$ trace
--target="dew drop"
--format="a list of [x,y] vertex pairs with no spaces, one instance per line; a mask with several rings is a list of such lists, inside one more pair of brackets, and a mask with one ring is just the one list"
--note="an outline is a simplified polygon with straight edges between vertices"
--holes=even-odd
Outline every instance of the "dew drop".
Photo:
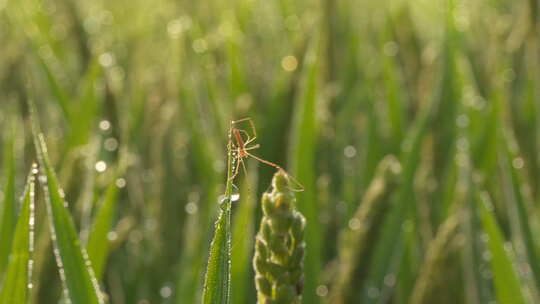
[[115,183],[118,188],[124,188],[126,185],[126,180],[124,178],[121,178],[117,179]]
[[384,279],[384,281],[385,285],[391,287],[395,286],[396,282],[396,278],[395,274],[387,274]]
[[113,231],[111,231],[107,233],[107,239],[110,241],[115,241],[118,237],[117,233]]
[[324,297],[328,295],[328,289],[326,285],[319,285],[316,289],[316,294],[320,297]]
[[177,39],[180,35],[183,30],[182,22],[180,20],[176,19],[176,20],[170,20],[167,26],[167,31],[170,37],[174,39]]
[[490,251],[486,250],[482,253],[482,259],[487,262],[491,261],[492,257],[492,255]]
[[95,165],[95,167],[96,171],[101,172],[99,173],[103,172],[107,169],[107,165],[106,162],[102,161],[98,161]]
[[349,221],[348,225],[351,230],[359,230],[361,227],[361,223],[359,219],[355,217],[354,217]]
[[354,146],[350,145],[349,145],[344,148],[344,156],[348,158],[353,158],[356,154],[357,152]]
[[99,128],[104,131],[108,130],[109,128],[110,130],[111,124],[108,120],[101,120],[99,124]]
[[109,67],[113,65],[114,63],[114,58],[112,54],[110,53],[104,53],[99,56],[99,63],[104,67]]
[[186,204],[185,209],[188,214],[192,215],[197,213],[198,212],[198,208],[197,204],[193,202],[190,202]]
[[515,169],[519,169],[523,168],[524,164],[524,162],[523,158],[519,157],[516,157],[514,160],[513,158],[512,165]]
[[106,150],[111,152],[116,150],[118,147],[118,141],[113,137],[109,137],[111,138],[107,138],[104,143],[104,146]]
[[240,199],[240,195],[238,187],[236,185],[232,184],[232,193],[230,197],[230,200],[233,202],[238,201]]
[[289,55],[282,58],[281,65],[282,67],[285,71],[290,72],[295,71],[298,66],[298,61],[296,57],[292,55]]
[[172,291],[171,287],[167,286],[165,286],[160,289],[160,295],[164,298],[168,298],[172,295]]

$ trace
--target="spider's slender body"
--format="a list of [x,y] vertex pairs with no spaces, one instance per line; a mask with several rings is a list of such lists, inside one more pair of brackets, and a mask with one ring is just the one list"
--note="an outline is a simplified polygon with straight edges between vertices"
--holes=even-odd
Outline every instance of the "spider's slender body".
[[[239,170],[240,164],[246,174],[247,174],[244,162],[244,158],[250,157],[284,172],[288,176],[296,183],[300,186],[298,191],[303,191],[302,185],[298,182],[291,176],[280,166],[274,163],[261,158],[250,153],[249,150],[253,150],[259,148],[261,145],[257,144],[249,146],[257,137],[256,130],[253,121],[250,117],[237,120],[231,122],[231,128],[230,133],[234,136],[234,140],[232,143],[232,148],[235,154],[236,165],[234,169],[233,174],[230,178],[232,181],[237,175]],[[234,127],[236,124],[247,121],[250,125],[252,136],[246,130]]]

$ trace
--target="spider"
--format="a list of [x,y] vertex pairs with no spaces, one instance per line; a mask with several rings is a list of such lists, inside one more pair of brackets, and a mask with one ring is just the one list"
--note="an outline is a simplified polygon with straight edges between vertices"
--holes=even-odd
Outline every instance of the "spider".
[[[249,151],[260,148],[260,144],[251,144],[256,140],[257,136],[255,125],[253,121],[249,116],[238,120],[231,120],[230,135],[234,137],[234,142],[231,138],[231,146],[234,159],[236,163],[233,174],[229,179],[232,180],[238,175],[240,165],[241,165],[245,174],[247,175],[247,171],[244,163],[244,159],[250,157],[262,163],[266,164],[284,172],[299,188],[291,190],[298,191],[303,191],[304,189],[302,185],[293,177],[289,174],[281,166],[252,154]],[[252,136],[246,130],[234,127],[238,124],[243,122],[248,122],[251,128]]]

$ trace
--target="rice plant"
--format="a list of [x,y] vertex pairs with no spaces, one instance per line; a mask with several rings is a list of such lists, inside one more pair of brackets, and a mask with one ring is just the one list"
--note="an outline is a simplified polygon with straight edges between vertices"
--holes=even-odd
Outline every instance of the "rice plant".
[[[185,303],[399,303],[540,303],[540,226],[538,218],[540,195],[540,5],[535,0],[454,0],[378,1],[326,0],[146,1],[0,0],[0,267],[0,303],[112,303],[116,304]],[[282,214],[269,207],[279,192],[289,198]],[[272,225],[280,215],[293,220],[277,230]]]
[[257,303],[301,303],[304,281],[303,267],[305,250],[304,233],[306,222],[305,217],[295,209],[295,194],[290,188],[292,183],[286,173],[280,169],[274,176],[272,182],[273,192],[264,193],[261,201],[263,214],[261,221],[260,228],[255,241],[255,251],[253,261],[253,266],[255,270],[255,283],[257,290]]

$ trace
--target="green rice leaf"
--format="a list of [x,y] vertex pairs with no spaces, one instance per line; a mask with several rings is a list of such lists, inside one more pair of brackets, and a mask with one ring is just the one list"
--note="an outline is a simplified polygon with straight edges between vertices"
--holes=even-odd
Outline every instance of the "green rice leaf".
[[317,303],[318,299],[315,294],[321,268],[322,248],[322,238],[321,227],[319,223],[319,210],[315,193],[316,181],[315,163],[317,130],[316,116],[320,63],[321,42],[316,38],[309,47],[305,59],[302,80],[302,89],[294,109],[293,134],[291,138],[291,144],[290,157],[292,169],[292,175],[301,182],[307,191],[297,193],[297,205],[300,212],[305,215],[307,223],[305,239],[307,247],[305,265],[305,277],[304,302],[309,303]]
[[72,303],[83,304],[87,304],[104,303],[104,301],[85,249],[81,245],[73,220],[69,212],[53,168],[50,163],[43,134],[38,133],[37,121],[33,121],[34,125],[33,136],[41,173],[39,179],[44,191],[50,228],[55,250],[54,251],[57,264],[63,284],[65,293]]
[[106,263],[107,258],[109,251],[109,242],[107,236],[111,228],[118,200],[118,188],[116,185],[116,178],[114,178],[109,185],[107,189],[102,203],[95,217],[89,237],[87,246],[88,256],[91,262],[96,278],[99,279],[102,277]]
[[480,207],[480,215],[483,227],[489,238],[488,245],[490,251],[492,255],[491,262],[491,267],[493,272],[496,296],[499,303],[504,304],[515,304],[526,303],[518,276],[512,264],[512,259],[510,255],[510,250],[507,250],[509,243],[505,243],[501,230],[496,220],[493,209],[494,208],[489,199],[487,193],[480,193],[478,198],[478,202]]
[[27,303],[28,301],[29,291],[31,287],[31,277],[32,269],[30,266],[31,256],[33,249],[34,205],[34,190],[35,184],[33,172],[30,173],[23,198],[23,203],[19,215],[14,235],[13,244],[10,256],[5,279],[0,290],[0,304]]
[[210,247],[210,254],[204,286],[203,297],[202,303],[206,304],[228,304],[230,301],[230,286],[231,264],[230,260],[231,220],[231,204],[230,199],[225,199],[226,201],[222,202],[222,208],[215,225],[215,234]]
[[88,143],[93,128],[92,128],[101,107],[101,101],[97,88],[101,74],[101,69],[97,60],[92,62],[81,81],[81,85],[77,103],[73,103],[69,109],[73,115],[71,120],[69,121],[70,131],[69,141],[71,145],[76,146],[82,145]]
[[8,261],[8,257],[10,250],[13,237],[13,233],[15,229],[16,213],[15,184],[15,167],[13,135],[10,134],[5,142],[4,157],[2,166],[5,173],[5,177],[4,198],[3,203],[0,207],[0,283],[3,274],[6,269]]
[[38,62],[42,69],[46,77],[47,83],[50,89],[62,111],[67,121],[71,123],[71,114],[69,106],[69,101],[68,94],[67,90],[63,88],[58,80],[45,60],[41,56],[37,55]]
[[251,257],[253,245],[254,233],[255,209],[256,205],[255,196],[256,191],[248,185],[256,185],[256,170],[251,170],[249,176],[245,178],[242,190],[241,200],[235,213],[232,229],[232,234],[234,242],[231,250],[232,258],[231,273],[232,283],[231,289],[235,291],[231,296],[231,303],[238,304],[248,303],[247,299],[249,287],[248,283],[250,282]]

